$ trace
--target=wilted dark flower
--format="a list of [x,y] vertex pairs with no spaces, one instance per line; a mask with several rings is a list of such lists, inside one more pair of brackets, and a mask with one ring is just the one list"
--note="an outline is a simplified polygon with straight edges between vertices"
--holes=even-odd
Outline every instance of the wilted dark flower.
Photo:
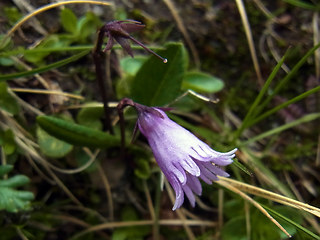
[[218,166],[225,166],[233,162],[233,158],[237,149],[224,153],[217,152],[210,148],[207,144],[200,140],[190,132],[173,121],[159,108],[149,107],[135,103],[131,100],[125,99],[125,105],[130,105],[135,107],[138,112],[138,126],[143,135],[146,137],[156,160],[159,166],[175,191],[176,199],[173,209],[174,211],[184,203],[184,193],[194,208],[195,204],[195,198],[194,194],[201,195],[202,189],[199,178],[210,185],[214,181],[218,180],[218,176],[228,177],[229,175]]
[[112,21],[104,25],[102,29],[106,34],[108,38],[108,41],[106,46],[104,50],[105,51],[112,49],[112,48],[114,44],[114,40],[116,40],[127,53],[132,57],[133,57],[133,53],[130,44],[128,40],[129,39],[133,41],[142,47],[147,51],[153,54],[159,58],[165,63],[167,62],[167,59],[163,58],[140,42],[131,36],[130,33],[138,31],[145,27],[145,25],[140,22],[133,20],[125,20],[123,21]]

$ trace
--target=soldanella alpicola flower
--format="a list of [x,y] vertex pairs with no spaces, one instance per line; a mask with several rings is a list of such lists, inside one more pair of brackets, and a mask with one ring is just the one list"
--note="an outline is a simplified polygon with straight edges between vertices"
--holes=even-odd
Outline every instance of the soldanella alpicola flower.
[[232,163],[237,148],[225,153],[218,152],[214,150],[208,145],[199,139],[189,131],[172,121],[161,108],[153,107],[148,107],[134,102],[130,99],[122,99],[122,107],[129,105],[135,107],[138,113],[138,118],[137,125],[142,134],[146,137],[151,148],[157,163],[174,190],[176,195],[176,200],[172,210],[180,208],[184,201],[185,194],[194,208],[195,204],[195,195],[201,195],[202,189],[199,178],[208,184],[218,180],[218,176],[228,177],[230,175],[223,170],[218,166],[225,166]]
[[138,21],[132,20],[124,20],[120,21],[116,20],[107,23],[102,27],[100,31],[102,31],[107,35],[108,39],[108,41],[104,50],[105,51],[112,49],[113,46],[115,41],[116,40],[127,53],[132,57],[133,57],[133,53],[130,44],[128,40],[130,40],[141,46],[143,48],[150,53],[161,59],[164,63],[167,63],[167,59],[162,57],[131,36],[130,33],[138,31],[145,27],[145,25]]

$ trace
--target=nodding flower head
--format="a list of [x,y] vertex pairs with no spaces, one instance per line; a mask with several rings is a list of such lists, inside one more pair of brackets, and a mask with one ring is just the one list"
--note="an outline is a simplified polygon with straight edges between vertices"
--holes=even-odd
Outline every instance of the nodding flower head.
[[131,36],[130,33],[138,31],[145,27],[145,25],[138,21],[132,20],[125,20],[121,21],[113,21],[109,22],[102,27],[101,31],[105,32],[108,38],[108,41],[104,50],[105,51],[111,50],[114,44],[114,40],[116,40],[127,53],[133,58],[133,54],[132,49],[128,40],[129,39],[131,40],[145,49],[145,50],[159,58],[165,63],[167,63],[167,59],[163,58],[140,42]]
[[225,166],[232,163],[237,149],[224,153],[218,152],[212,149],[205,143],[190,132],[168,118],[164,111],[159,108],[145,106],[135,103],[131,100],[125,99],[124,104],[134,106],[138,112],[138,119],[137,124],[141,132],[147,139],[156,160],[160,168],[175,191],[176,199],[173,210],[180,208],[184,201],[185,194],[194,208],[195,204],[195,195],[201,195],[202,189],[199,178],[208,184],[218,180],[218,176],[228,177],[229,175],[218,166]]

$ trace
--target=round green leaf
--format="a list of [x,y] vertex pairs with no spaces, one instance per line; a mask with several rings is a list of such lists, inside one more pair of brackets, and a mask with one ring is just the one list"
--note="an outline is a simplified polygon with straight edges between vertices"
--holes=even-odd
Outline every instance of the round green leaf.
[[202,72],[192,71],[194,72],[187,72],[184,76],[183,78],[182,89],[186,90],[190,89],[200,93],[214,93],[222,90],[224,86],[224,82],[220,79],[218,78]]
[[42,152],[47,156],[54,158],[58,158],[63,157],[67,154],[73,149],[73,145],[70,144],[56,138],[50,135],[46,132],[40,128],[37,128],[37,131],[38,143]]

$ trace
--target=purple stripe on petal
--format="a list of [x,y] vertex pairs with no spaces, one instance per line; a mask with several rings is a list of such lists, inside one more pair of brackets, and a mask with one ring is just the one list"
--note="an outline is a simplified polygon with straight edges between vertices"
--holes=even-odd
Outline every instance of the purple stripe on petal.
[[209,170],[216,175],[223,176],[223,177],[227,177],[230,175],[224,171],[223,170],[216,166],[212,165],[212,163],[208,162],[204,163],[203,163],[208,170]]
[[202,191],[202,187],[200,182],[198,178],[190,174],[187,174],[187,183],[186,183],[191,189],[195,194],[200,195],[201,195]]
[[210,185],[212,184],[212,180],[211,180],[208,178],[203,174],[201,174],[200,177],[204,182]]
[[216,175],[209,170],[208,170],[204,164],[205,163],[199,162],[198,165],[201,171],[201,175],[199,176],[204,176],[212,181],[216,181],[219,180]]

